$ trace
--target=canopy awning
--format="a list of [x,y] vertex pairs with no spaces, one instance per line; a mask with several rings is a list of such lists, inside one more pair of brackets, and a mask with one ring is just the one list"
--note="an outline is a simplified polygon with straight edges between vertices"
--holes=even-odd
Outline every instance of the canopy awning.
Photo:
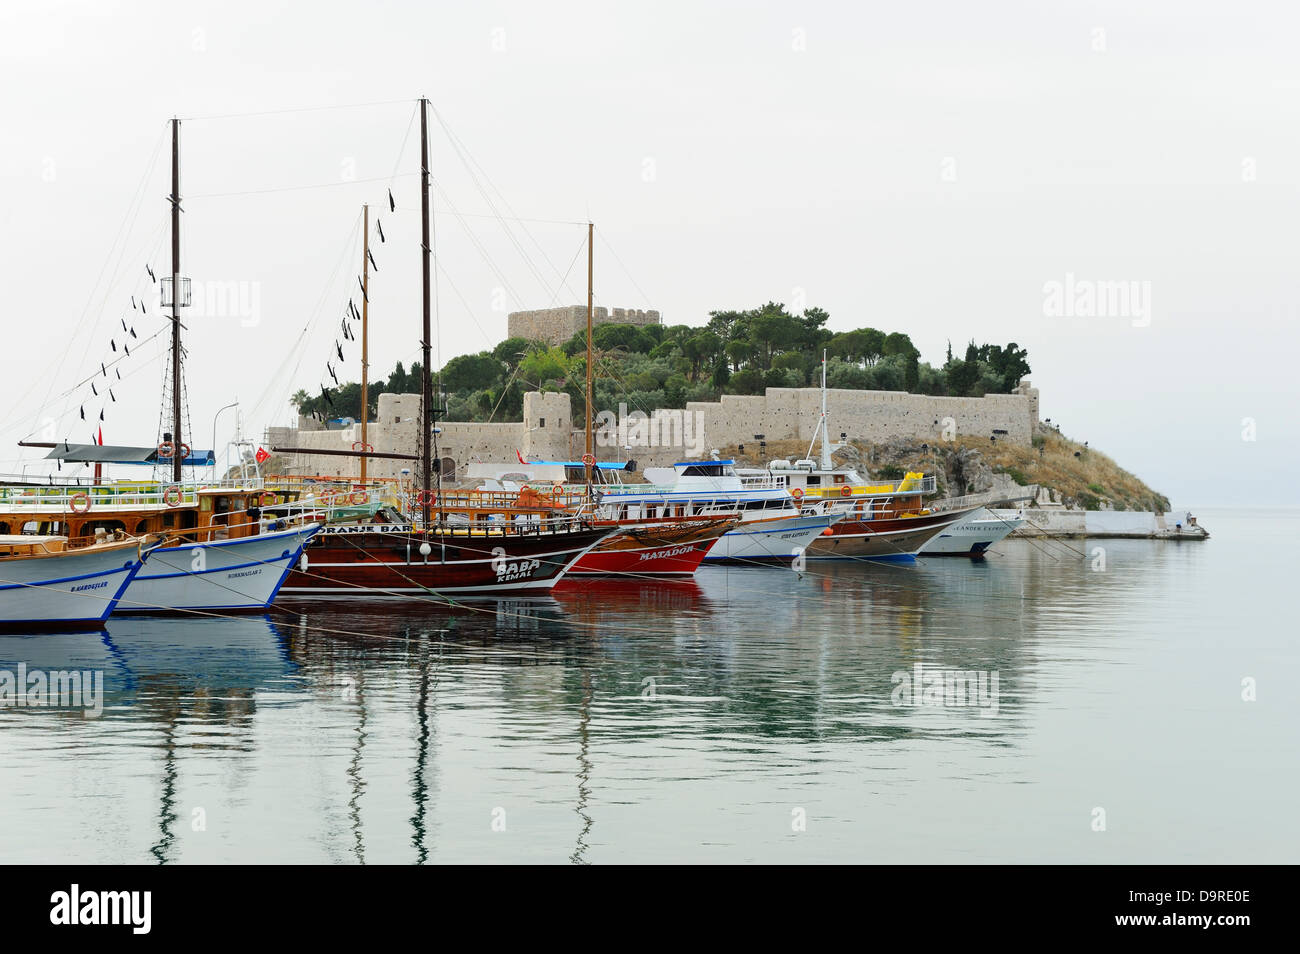
[[[78,463],[107,463],[141,465],[151,466],[170,463],[170,458],[159,458],[157,448],[88,444],[73,444],[65,442],[54,446],[44,459]],[[185,466],[212,466],[215,462],[214,451],[195,451],[182,461]]]

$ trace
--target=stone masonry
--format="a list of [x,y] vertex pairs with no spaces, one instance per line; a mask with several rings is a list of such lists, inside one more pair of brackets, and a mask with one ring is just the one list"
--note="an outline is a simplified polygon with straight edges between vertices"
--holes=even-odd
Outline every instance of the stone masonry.
[[[634,458],[640,467],[665,466],[691,455],[707,456],[712,449],[753,442],[757,433],[769,441],[796,439],[811,442],[820,422],[821,392],[816,388],[771,388],[759,396],[725,395],[720,402],[690,402],[685,410],[653,410],[646,442],[626,441],[633,429],[625,429],[614,441],[597,439],[596,454],[599,461]],[[878,443],[901,437],[939,442],[952,435],[990,437],[1028,446],[1039,418],[1039,392],[1026,380],[1014,393],[989,395],[981,398],[935,397],[898,392],[827,390],[827,409],[831,441],[838,441],[841,431],[850,439]],[[528,460],[578,459],[584,450],[583,421],[574,418],[568,394],[531,392],[524,395],[523,421],[516,423],[443,422],[437,444],[444,472],[448,477],[471,463],[510,463],[519,452]],[[377,420],[369,425],[369,440],[379,452],[414,453],[417,446],[419,395],[380,395]],[[360,438],[360,424],[338,430],[273,429],[272,442],[284,446],[348,449]],[[350,457],[295,455],[288,460],[289,473],[355,477],[360,462]],[[399,477],[414,461],[374,459],[368,469],[374,477]]]
[[[564,307],[516,312],[508,314],[508,336],[544,341],[551,345],[559,345],[586,328],[586,305],[577,305]],[[593,310],[593,326],[606,323],[630,324],[640,326],[662,324],[659,311],[617,308],[611,309],[596,306]]]

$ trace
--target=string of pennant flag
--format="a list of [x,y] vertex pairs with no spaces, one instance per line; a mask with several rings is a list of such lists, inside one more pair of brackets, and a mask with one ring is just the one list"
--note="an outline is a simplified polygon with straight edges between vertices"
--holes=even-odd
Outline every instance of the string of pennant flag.
[[[357,295],[349,296],[341,324],[340,336],[334,340],[333,356],[337,361],[337,367],[331,358],[325,361],[325,373],[336,389],[340,386],[339,371],[347,360],[343,344],[357,342],[358,336],[353,324],[361,321],[361,312],[356,303]],[[320,385],[321,406],[324,410],[314,416],[323,421],[326,417],[325,410],[333,410],[333,402],[330,396],[330,388],[322,378]],[[380,217],[376,216],[374,225],[375,233],[381,244],[387,243]],[[369,303],[363,276],[357,275],[358,293],[363,301]],[[366,253],[370,268],[376,272],[380,270],[371,248],[367,248]],[[395,212],[395,201],[390,188],[387,195],[390,212]]]
[[[121,364],[132,356],[131,343],[138,340],[133,317],[130,324],[124,316],[119,318],[121,328],[120,335],[115,329],[111,336],[109,344],[110,351],[100,360],[100,375],[88,379],[89,394],[84,395],[79,406],[80,421],[87,421],[87,405],[93,406],[98,405],[97,421],[93,421],[92,442],[103,445],[103,425],[109,405],[117,403],[114,385],[122,380]],[[132,294],[130,298],[132,311],[147,317],[148,313],[145,297]],[[156,274],[147,263],[144,268],[152,283],[157,284]],[[111,366],[115,374],[110,377],[108,372]]]

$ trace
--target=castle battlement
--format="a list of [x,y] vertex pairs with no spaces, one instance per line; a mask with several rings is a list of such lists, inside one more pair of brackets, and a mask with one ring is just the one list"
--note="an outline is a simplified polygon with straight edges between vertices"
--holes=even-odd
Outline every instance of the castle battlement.
[[[586,330],[586,305],[577,305],[515,312],[508,314],[508,336],[544,341],[551,345],[557,345]],[[595,307],[593,311],[593,326],[606,323],[628,324],[642,326],[662,324],[660,312],[653,310]]]

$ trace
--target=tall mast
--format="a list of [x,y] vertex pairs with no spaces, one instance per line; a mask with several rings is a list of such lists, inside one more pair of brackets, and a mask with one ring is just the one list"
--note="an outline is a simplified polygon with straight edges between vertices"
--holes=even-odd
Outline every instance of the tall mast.
[[826,381],[827,353],[824,349],[822,362],[821,401],[822,406],[821,413],[822,447],[821,458],[821,470],[827,470],[833,469],[829,440],[827,418],[827,396]]
[[[362,338],[361,382],[361,440],[363,454],[369,451],[368,438],[368,278],[369,266],[368,225],[369,217],[367,203],[363,208],[363,275],[362,286],[363,294],[361,330]],[[368,457],[362,455],[360,467],[360,476],[362,484],[366,483],[368,475]]]
[[593,469],[591,464],[585,462],[591,460],[593,452],[593,368],[592,364],[593,354],[592,344],[593,332],[593,246],[594,224],[588,222],[588,271],[587,320],[586,384],[585,401],[585,445],[584,462],[588,496],[590,495]]
[[181,451],[182,444],[181,421],[181,357],[180,334],[181,328],[179,312],[180,304],[180,203],[179,168],[179,119],[172,119],[172,191],[171,195],[172,295],[172,338],[171,342],[172,382],[172,432],[173,482],[179,483],[182,478],[182,467],[184,456]]
[[427,126],[427,99],[420,99],[421,155],[422,285],[422,407],[420,427],[420,460],[421,473],[417,485],[425,492],[421,497],[422,519],[424,528],[429,528],[430,508],[429,480],[432,472],[431,439],[433,426],[431,378],[431,260],[429,182],[429,160]]

